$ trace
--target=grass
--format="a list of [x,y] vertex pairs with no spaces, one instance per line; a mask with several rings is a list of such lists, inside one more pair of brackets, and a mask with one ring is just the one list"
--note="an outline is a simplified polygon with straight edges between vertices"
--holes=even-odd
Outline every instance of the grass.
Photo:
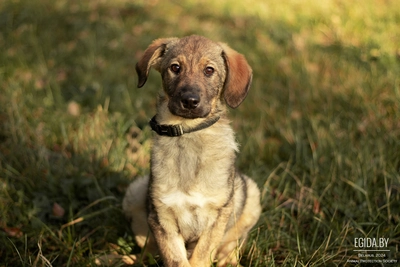
[[383,266],[378,264],[350,263],[350,260],[367,259],[355,252],[355,238],[389,238],[386,259],[400,260],[400,26],[400,3],[396,1],[326,1],[255,1],[251,5],[244,1],[94,1],[5,0],[0,3],[0,167],[0,266],[95,266],[94,257],[116,251],[121,254],[141,251],[133,242],[132,232],[120,209],[125,186],[134,178],[148,172],[148,165],[151,133],[146,121],[154,114],[156,94],[160,87],[159,75],[153,71],[145,88],[137,89],[134,65],[147,45],[155,38],[169,36],[182,36],[195,33],[228,43],[246,56],[254,71],[253,85],[247,100],[230,114],[241,148],[237,164],[240,169],[254,178],[262,191],[263,213],[248,242],[241,263],[245,266]]

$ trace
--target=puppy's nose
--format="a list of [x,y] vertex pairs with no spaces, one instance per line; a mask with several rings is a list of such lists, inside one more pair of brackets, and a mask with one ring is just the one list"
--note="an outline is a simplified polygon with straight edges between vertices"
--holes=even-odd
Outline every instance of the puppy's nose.
[[200,99],[199,95],[191,93],[186,93],[181,96],[181,100],[182,106],[186,109],[194,109],[198,107],[200,103]]

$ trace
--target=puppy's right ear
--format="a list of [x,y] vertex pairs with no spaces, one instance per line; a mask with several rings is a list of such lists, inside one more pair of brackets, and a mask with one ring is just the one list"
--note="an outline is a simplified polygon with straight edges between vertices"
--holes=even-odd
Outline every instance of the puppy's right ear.
[[161,39],[157,39],[153,41],[145,51],[142,57],[136,65],[136,71],[138,75],[139,80],[138,81],[138,87],[141,88],[146,82],[150,68],[154,65],[157,70],[161,59],[165,52],[167,45],[178,38],[163,38]]

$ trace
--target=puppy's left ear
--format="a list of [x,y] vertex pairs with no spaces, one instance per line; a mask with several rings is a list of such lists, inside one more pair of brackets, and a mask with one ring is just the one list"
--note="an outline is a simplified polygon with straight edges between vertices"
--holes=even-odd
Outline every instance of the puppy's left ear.
[[239,106],[246,97],[251,85],[252,79],[252,70],[248,63],[243,55],[235,51],[225,44],[220,43],[223,49],[223,58],[224,58],[227,70],[227,74],[225,82],[223,95],[226,102],[231,108],[235,108]]

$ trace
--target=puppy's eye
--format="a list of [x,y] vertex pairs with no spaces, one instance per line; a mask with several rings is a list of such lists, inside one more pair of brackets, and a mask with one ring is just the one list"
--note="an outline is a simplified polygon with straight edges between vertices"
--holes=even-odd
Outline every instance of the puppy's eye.
[[179,73],[181,69],[179,65],[177,64],[172,64],[170,68],[172,72],[175,72],[173,73],[177,74]]
[[204,70],[205,75],[207,76],[211,76],[214,72],[214,68],[210,67],[206,67]]

